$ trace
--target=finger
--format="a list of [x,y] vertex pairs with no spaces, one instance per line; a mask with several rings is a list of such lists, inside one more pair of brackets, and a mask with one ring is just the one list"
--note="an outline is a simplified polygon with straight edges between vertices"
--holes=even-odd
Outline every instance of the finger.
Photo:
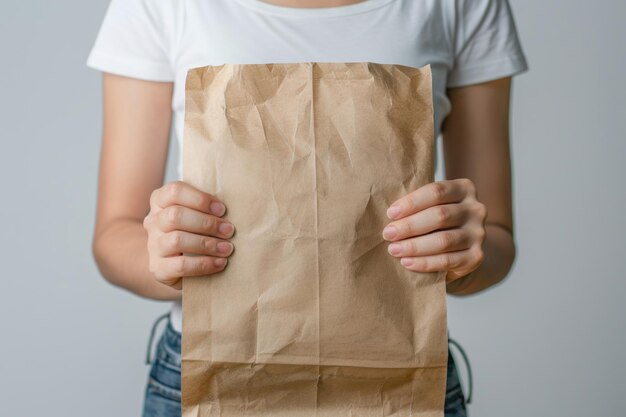
[[455,180],[446,180],[442,181],[438,181],[427,184],[395,201],[387,211],[387,216],[391,219],[399,219],[430,207],[442,204],[458,202],[463,200],[465,196],[465,190],[461,184]]
[[179,205],[189,207],[199,211],[222,217],[226,209],[225,204],[216,197],[208,193],[202,191],[182,181],[174,181],[164,186],[151,196],[151,203],[161,208],[165,208],[174,205]]
[[222,271],[227,264],[228,258],[220,257],[185,255],[180,255],[178,256],[168,257],[160,259],[160,271],[166,276],[171,277],[200,276],[213,274]]
[[159,280],[159,282],[170,287],[178,290],[182,290],[182,277],[171,277],[161,280]]
[[229,256],[232,252],[234,248],[231,242],[213,237],[197,234],[179,230],[175,230],[170,232],[161,234],[159,238],[158,255],[165,257],[168,256],[178,255],[181,253],[188,253],[201,254],[222,257]]
[[213,236],[226,239],[230,238],[234,232],[234,226],[227,220],[186,207],[178,205],[173,205],[167,207],[156,214],[158,218],[158,223],[161,230],[165,232],[170,232],[176,230],[180,230],[209,236]]
[[400,259],[400,262],[406,269],[418,272],[430,272],[445,271],[459,268],[467,262],[470,256],[469,250],[461,250],[463,251],[450,252],[442,254],[416,257],[405,257]]
[[470,248],[472,242],[470,234],[465,230],[461,228],[447,230],[431,233],[421,236],[402,240],[391,243],[388,247],[388,251],[392,256],[399,257],[413,257],[433,255],[442,253],[462,250]]
[[465,212],[459,204],[444,204],[428,208],[419,212],[389,223],[383,230],[383,238],[390,241],[394,241],[422,235],[441,229],[446,229],[463,225],[465,221]]

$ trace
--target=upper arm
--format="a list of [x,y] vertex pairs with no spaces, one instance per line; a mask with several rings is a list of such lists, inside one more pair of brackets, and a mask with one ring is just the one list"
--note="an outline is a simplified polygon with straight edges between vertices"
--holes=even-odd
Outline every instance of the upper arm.
[[476,186],[478,199],[486,205],[488,214],[486,222],[499,224],[513,232],[511,168],[509,140],[509,107],[511,83],[511,76],[499,79],[463,87],[449,88],[448,93],[452,108],[444,122],[442,133],[446,177],[450,179],[464,177],[473,180]]
[[476,186],[478,199],[486,205],[488,214],[486,222],[500,225],[513,233],[511,167],[509,143],[509,105],[512,76],[525,72],[528,67],[517,32],[516,26],[508,0],[459,0],[454,2],[455,7],[452,38],[454,63],[448,75],[447,84],[451,110],[444,121],[442,128],[444,157],[446,177],[450,179],[464,177],[473,180]]
[[95,237],[113,220],[121,218],[142,220],[149,211],[149,200],[151,192],[163,184],[170,132],[172,83],[143,80],[104,73],[103,78],[103,95],[104,103],[103,132],[100,158],[97,211]]
[[521,45],[512,11],[507,0],[459,0],[454,2],[455,10],[449,14],[452,16],[451,32],[453,64],[448,74],[447,81],[447,87],[458,87],[475,84],[520,74],[529,68]]

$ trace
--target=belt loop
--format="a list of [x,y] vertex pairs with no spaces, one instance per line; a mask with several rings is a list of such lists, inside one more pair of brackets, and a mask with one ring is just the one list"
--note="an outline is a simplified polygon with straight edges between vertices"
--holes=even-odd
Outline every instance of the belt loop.
[[448,343],[454,346],[458,349],[462,356],[466,366],[468,378],[468,393],[466,401],[467,404],[470,404],[472,395],[473,387],[473,381],[471,368],[469,360],[464,350],[458,342],[453,339],[449,337],[448,339]]
[[152,361],[151,354],[153,341],[156,329],[159,323],[164,319],[168,317],[170,313],[168,312],[158,317],[154,323],[152,327],[150,335],[147,349],[146,360],[146,364],[150,364]]

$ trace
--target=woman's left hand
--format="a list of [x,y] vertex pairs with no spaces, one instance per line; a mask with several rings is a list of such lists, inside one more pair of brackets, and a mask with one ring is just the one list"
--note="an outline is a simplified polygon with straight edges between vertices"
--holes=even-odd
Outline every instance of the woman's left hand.
[[486,206],[477,200],[475,184],[470,179],[462,178],[450,180],[438,181],[427,184],[399,199],[392,204],[387,211],[388,217],[393,220],[383,231],[383,239],[392,242],[387,249],[392,256],[399,257],[402,265],[409,270],[422,272],[447,271],[446,280],[450,282],[462,277],[477,269],[484,259],[483,244],[486,236],[485,223],[487,215]]

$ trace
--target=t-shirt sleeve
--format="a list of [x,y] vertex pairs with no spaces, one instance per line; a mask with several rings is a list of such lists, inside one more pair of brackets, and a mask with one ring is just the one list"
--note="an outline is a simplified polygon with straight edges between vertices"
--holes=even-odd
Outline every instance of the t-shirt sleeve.
[[454,24],[453,44],[454,52],[454,64],[448,75],[447,87],[456,87],[478,83],[519,74],[527,70],[528,65],[519,40],[516,27],[511,9],[507,0],[461,0],[456,2],[456,16]]
[[86,66],[102,71],[130,77],[154,81],[173,81],[175,77],[171,58],[173,25],[173,19],[168,10],[164,7],[168,1],[164,0],[111,0],[108,7],[94,44],[87,58]]

